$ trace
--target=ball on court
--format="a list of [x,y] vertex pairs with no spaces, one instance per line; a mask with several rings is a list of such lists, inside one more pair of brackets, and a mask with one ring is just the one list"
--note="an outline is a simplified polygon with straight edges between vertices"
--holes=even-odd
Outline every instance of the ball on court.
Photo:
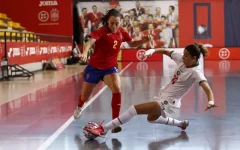
[[86,125],[85,126],[83,129],[84,136],[88,139],[91,140],[95,139],[97,136],[89,132],[87,129],[95,128],[99,127],[97,126],[99,125],[93,122],[90,122]]

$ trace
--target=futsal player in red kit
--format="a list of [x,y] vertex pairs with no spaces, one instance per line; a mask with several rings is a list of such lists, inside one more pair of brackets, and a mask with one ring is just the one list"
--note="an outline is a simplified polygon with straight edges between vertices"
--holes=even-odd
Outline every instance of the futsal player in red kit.
[[[111,89],[112,93],[112,100],[111,104],[112,108],[112,120],[118,117],[120,112],[121,100],[121,92],[120,77],[118,73],[118,69],[116,67],[117,63],[117,59],[120,48],[122,42],[127,42],[130,46],[135,47],[139,46],[147,41],[151,40],[151,36],[147,36],[141,40],[137,41],[132,40],[130,36],[120,25],[121,13],[115,9],[111,9],[101,20],[103,26],[91,33],[89,41],[84,45],[83,49],[83,53],[79,55],[80,59],[83,61],[87,61],[87,53],[90,47],[95,43],[94,49],[94,53],[92,54],[87,66],[84,71],[84,81],[80,97],[79,95],[78,105],[74,113],[74,118],[77,119],[80,117],[83,106],[89,99],[93,90],[98,83],[101,80]],[[114,133],[120,132],[122,127],[118,126],[111,130]]]

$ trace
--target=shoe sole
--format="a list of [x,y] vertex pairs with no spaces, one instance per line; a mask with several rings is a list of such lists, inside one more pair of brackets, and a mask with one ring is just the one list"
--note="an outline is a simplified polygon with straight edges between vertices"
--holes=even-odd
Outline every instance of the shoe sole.
[[115,127],[117,128],[112,129],[112,133],[117,133],[122,131],[122,128],[120,127]]
[[187,130],[185,129],[189,126],[189,122],[190,121],[186,120],[186,124],[185,128],[183,128],[181,127],[182,130]]

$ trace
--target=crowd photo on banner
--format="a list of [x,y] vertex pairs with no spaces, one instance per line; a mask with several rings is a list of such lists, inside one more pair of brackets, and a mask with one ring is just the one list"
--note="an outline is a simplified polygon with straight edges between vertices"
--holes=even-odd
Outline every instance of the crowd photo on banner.
[[[170,0],[168,1],[119,1],[111,5],[110,3],[106,2],[82,2],[78,3],[78,8],[80,24],[84,30],[84,36],[85,42],[89,37],[90,33],[102,26],[100,22],[102,16],[104,16],[108,10],[114,8],[122,13],[121,18],[120,26],[125,29],[134,40],[141,40],[144,36],[148,35],[152,35],[153,39],[148,42],[143,44],[136,48],[147,48],[145,49],[154,48],[158,48],[162,47],[167,48],[175,48],[179,47],[179,37],[178,26],[179,28],[178,19],[178,1]],[[135,48],[130,46],[124,42],[121,46],[121,49]]]

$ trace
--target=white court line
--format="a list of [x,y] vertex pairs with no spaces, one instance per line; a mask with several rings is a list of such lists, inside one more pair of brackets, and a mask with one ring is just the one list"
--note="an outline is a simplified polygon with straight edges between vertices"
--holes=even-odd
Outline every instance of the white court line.
[[[72,115],[59,129],[44,142],[37,150],[44,150],[50,146],[53,142],[67,127],[74,121],[74,117]],[[86,103],[82,111],[84,111],[87,107],[88,106],[108,87],[105,85],[99,92]],[[121,75],[132,63],[131,61],[124,69],[120,71],[119,75]]]

